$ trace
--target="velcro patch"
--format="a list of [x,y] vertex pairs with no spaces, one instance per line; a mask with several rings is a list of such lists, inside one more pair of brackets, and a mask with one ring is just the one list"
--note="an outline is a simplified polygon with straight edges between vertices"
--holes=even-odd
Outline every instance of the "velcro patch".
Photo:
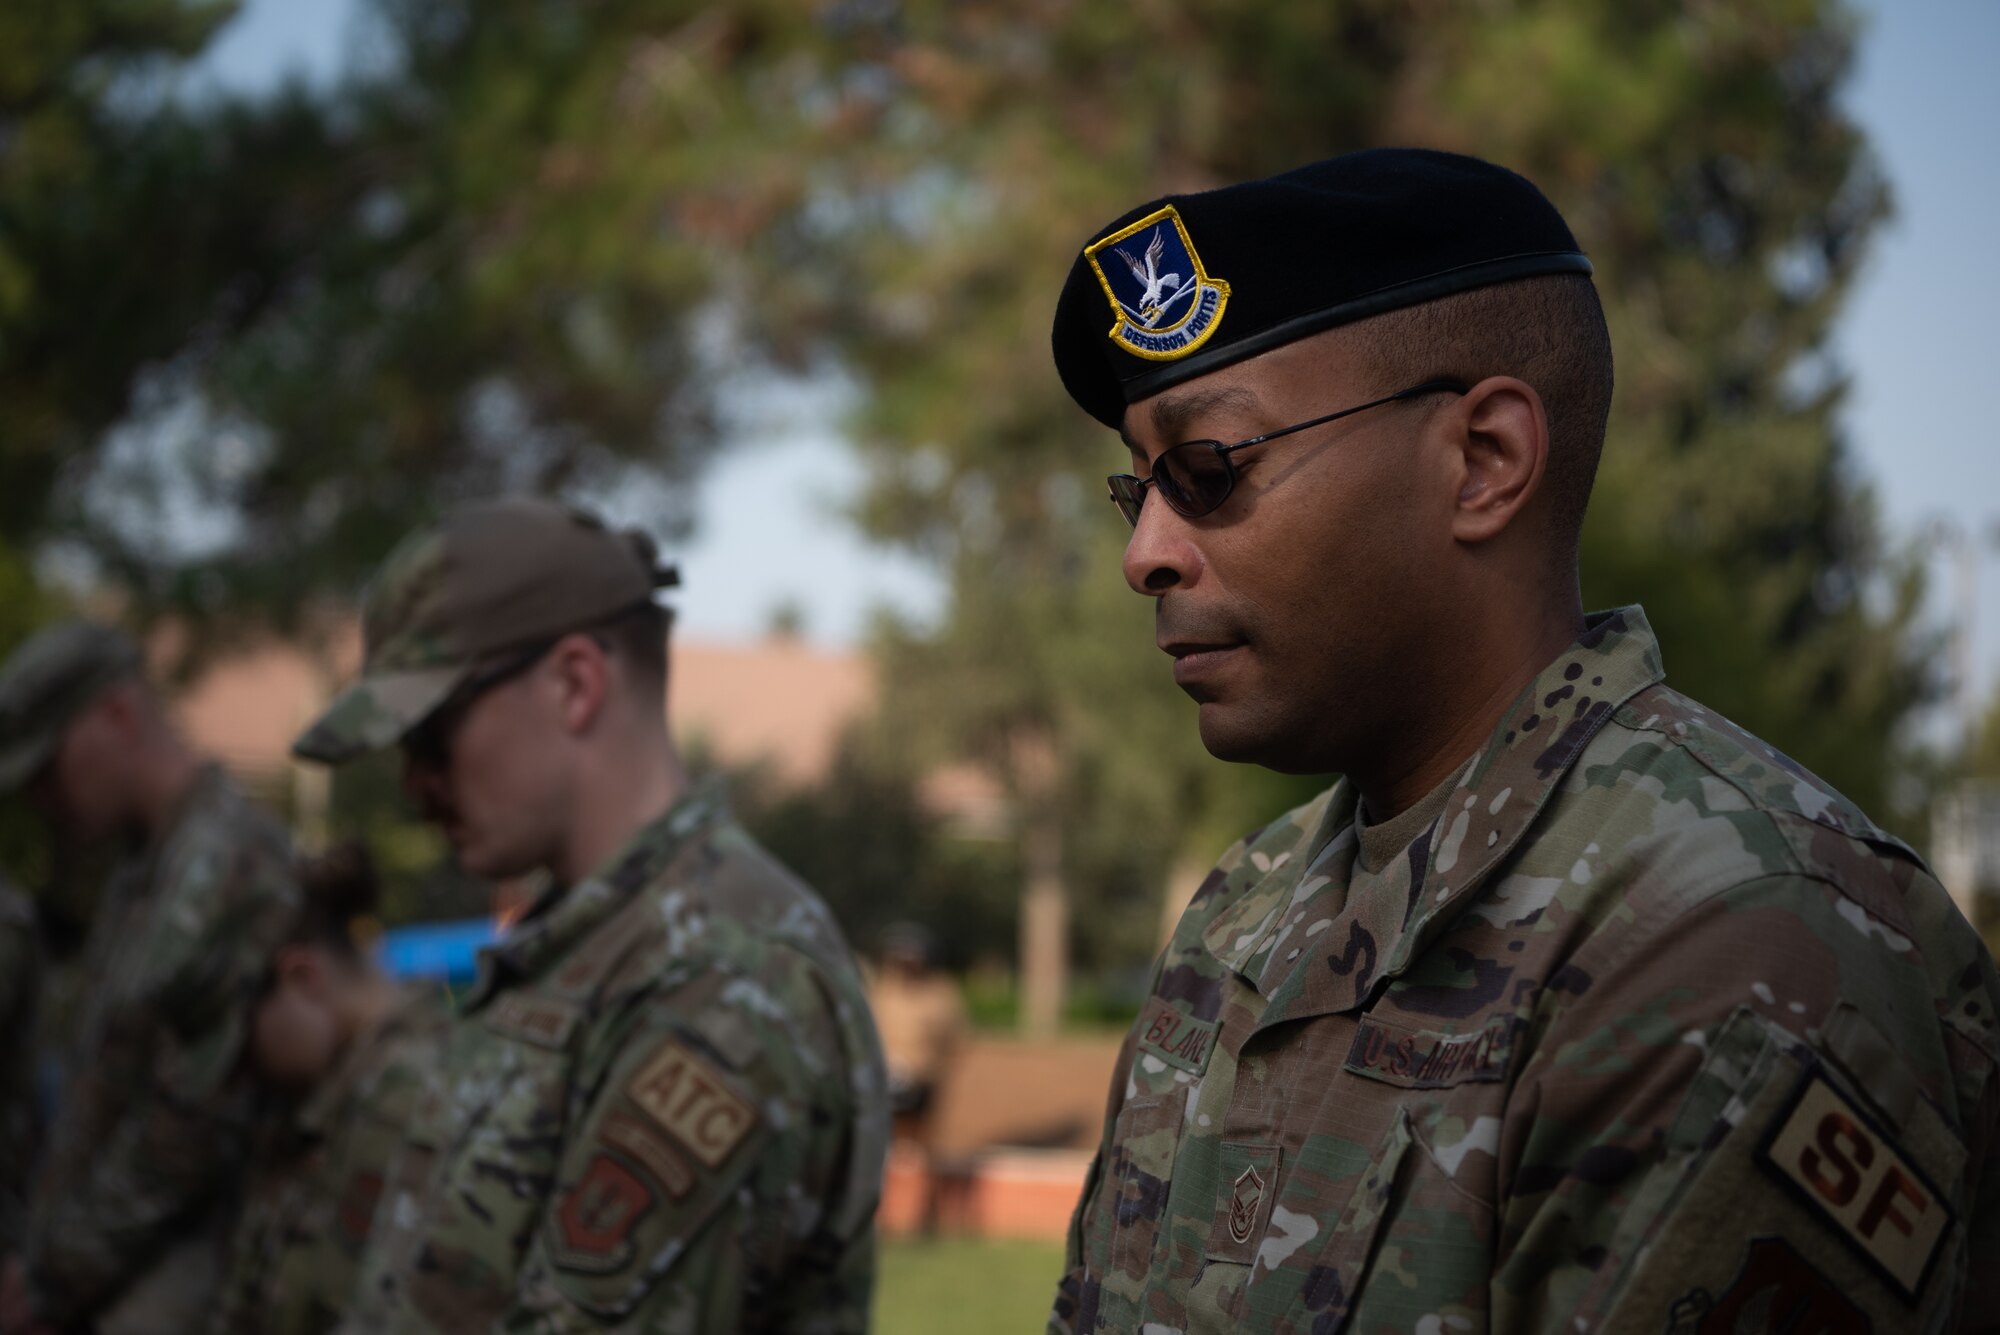
[[1510,1060],[1515,1023],[1512,1016],[1466,1034],[1447,1034],[1411,1029],[1365,1016],[1361,1020],[1343,1067],[1349,1072],[1405,1088],[1442,1088],[1468,1082],[1504,1080]]
[[508,992],[500,995],[487,1007],[483,1019],[488,1028],[537,1046],[557,1050],[564,1050],[581,1017],[579,1008],[563,1001],[529,992]]
[[1138,1051],[1184,1071],[1199,1074],[1206,1068],[1218,1027],[1215,1023],[1202,1020],[1180,1009],[1164,998],[1154,997],[1148,1003],[1140,1018]]
[[1762,1159],[1864,1256],[1876,1265],[1908,1300],[1915,1301],[1956,1217],[1946,1198],[1879,1127],[1816,1068],[1809,1070],[1760,1151]]
[[1720,1296],[1712,1296],[1705,1290],[1695,1288],[1677,1300],[1668,1313],[1667,1335],[1733,1335],[1744,1330],[1811,1332],[1815,1335],[1870,1335],[1872,1321],[1833,1282],[1781,1238],[1766,1236],[1751,1239],[1734,1280]]
[[633,1247],[629,1237],[640,1220],[654,1207],[656,1197],[642,1176],[610,1153],[597,1153],[579,1181],[563,1198],[557,1211],[551,1249],[552,1259],[560,1266],[590,1274],[608,1274],[624,1269],[632,1261]]
[[711,1169],[720,1165],[746,1138],[760,1120],[756,1108],[731,1088],[716,1067],[680,1042],[669,1039],[626,1086],[626,1095]]
[[684,1198],[694,1185],[695,1179],[691,1169],[677,1152],[660,1137],[650,1124],[621,1112],[613,1112],[607,1116],[597,1132],[603,1143],[619,1150],[650,1172],[673,1199]]

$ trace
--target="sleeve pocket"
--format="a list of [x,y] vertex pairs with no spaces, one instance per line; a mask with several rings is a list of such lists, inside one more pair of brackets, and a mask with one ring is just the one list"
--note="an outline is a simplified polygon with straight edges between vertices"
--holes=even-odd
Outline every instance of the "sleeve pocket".
[[1110,1249],[1111,1270],[1142,1275],[1148,1270],[1166,1212],[1172,1172],[1183,1127],[1188,1086],[1178,1085],[1166,1092],[1141,1095],[1128,1100],[1117,1119],[1099,1190],[1111,1192],[1109,1204],[1114,1213]]

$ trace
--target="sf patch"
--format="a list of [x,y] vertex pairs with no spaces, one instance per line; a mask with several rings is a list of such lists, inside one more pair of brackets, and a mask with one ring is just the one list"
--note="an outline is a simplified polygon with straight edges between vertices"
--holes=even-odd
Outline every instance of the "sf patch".
[[1781,1238],[1765,1236],[1752,1239],[1731,1285],[1718,1297],[1703,1289],[1693,1289],[1672,1304],[1666,1328],[1669,1335],[1737,1335],[1741,1332],[1796,1332],[1801,1335],[1869,1335],[1872,1325],[1867,1315],[1830,1280]]
[[1171,204],[1088,246],[1084,253],[1111,305],[1115,321],[1107,336],[1127,353],[1153,360],[1174,360],[1196,351],[1217,329],[1231,292],[1227,283],[1207,275],[1178,211]]
[[1869,1117],[1814,1068],[1808,1071],[1761,1149],[1762,1161],[1866,1259],[1879,1269],[1906,1300],[1915,1301],[1955,1219],[1946,1198]]
[[736,1093],[715,1066],[681,1043],[669,1039],[635,1075],[626,1089],[626,1096],[706,1166],[715,1169],[729,1157],[757,1125],[759,1118],[756,1107]]
[[557,1265],[588,1274],[610,1274],[624,1269],[632,1260],[631,1233],[656,1202],[654,1191],[640,1174],[612,1154],[600,1152],[593,1157],[579,1180],[562,1199],[556,1214],[550,1254]]

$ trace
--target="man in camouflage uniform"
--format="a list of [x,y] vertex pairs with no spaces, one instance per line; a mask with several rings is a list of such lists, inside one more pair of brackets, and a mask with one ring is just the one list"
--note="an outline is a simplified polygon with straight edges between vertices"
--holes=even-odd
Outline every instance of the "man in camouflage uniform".
[[873,1271],[873,1219],[886,1145],[885,1076],[858,975],[838,929],[818,897],[763,853],[732,820],[713,787],[690,786],[667,734],[664,711],[666,617],[652,592],[675,581],[641,533],[611,533],[590,517],[554,503],[514,498],[467,506],[406,541],[388,560],[366,599],[364,678],[296,743],[300,756],[332,762],[401,742],[409,785],[472,872],[496,878],[546,870],[550,884],[490,952],[445,1044],[441,1093],[417,1113],[370,1239],[351,1329],[405,1331],[629,1329],[651,1331],[864,1330]]
[[1797,764],[1664,685],[1661,651],[1638,607],[1584,617],[1576,601],[1576,542],[1610,399],[1610,346],[1584,259],[1555,209],[1519,176],[1455,155],[1390,149],[1338,158],[1267,181],[1146,204],[1107,228],[1080,255],[1055,319],[1056,362],[1073,397],[1127,440],[1139,477],[1113,478],[1113,494],[1135,526],[1124,567],[1133,589],[1156,599],[1157,635],[1216,755],[1344,780],[1231,849],[1185,910],[1117,1064],[1100,1150],[1075,1218],[1050,1330],[1853,1332],[1988,1327],[2000,1310],[1997,982],[1991,959],[1918,858]]
[[42,631],[0,669],[0,791],[22,787],[64,836],[82,840],[131,839],[140,852],[101,895],[84,956],[90,996],[67,1068],[71,1077],[39,1181],[27,1248],[8,1260],[0,1298],[0,1329],[92,1327],[103,1334],[186,1331],[200,1325],[211,1302],[241,1175],[253,1109],[252,1092],[238,1074],[247,1014],[276,942],[298,909],[288,841],[282,827],[249,803],[219,769],[193,754],[142,675],[137,646],[109,628],[73,620]]
[[25,1243],[28,1213],[28,1193],[42,1132],[37,1044],[41,943],[34,903],[0,873],[0,1036],[4,1036],[5,1049],[0,1051],[0,1256],[16,1254]]

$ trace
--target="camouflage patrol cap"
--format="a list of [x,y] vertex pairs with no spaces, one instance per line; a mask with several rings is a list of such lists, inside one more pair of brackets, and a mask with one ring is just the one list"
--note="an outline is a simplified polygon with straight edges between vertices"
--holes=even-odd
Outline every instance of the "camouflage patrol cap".
[[363,597],[364,660],[361,680],[345,692],[292,744],[300,758],[336,764],[396,743],[443,703],[474,669],[498,654],[596,624],[649,602],[655,590],[679,583],[675,568],[661,564],[651,538],[640,530],[612,531],[594,516],[568,505],[532,497],[508,497],[470,503],[405,539],[389,556]]
[[53,624],[30,637],[0,667],[0,794],[18,789],[50,760],[66,726],[106,688],[140,670],[143,659],[138,644],[118,629],[85,620],[73,619]]

